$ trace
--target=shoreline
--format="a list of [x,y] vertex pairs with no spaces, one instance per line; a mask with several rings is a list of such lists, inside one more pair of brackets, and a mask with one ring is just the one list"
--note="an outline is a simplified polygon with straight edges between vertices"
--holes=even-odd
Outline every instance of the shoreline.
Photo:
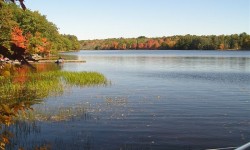
[[[42,63],[54,63],[58,60],[39,60],[37,61],[27,61],[31,64],[32,64],[39,63],[37,64]],[[84,60],[65,60],[60,64],[67,63],[86,63],[86,61]],[[22,64],[18,61],[13,61],[11,62],[5,62],[8,64]]]
[[122,51],[141,51],[139,50],[148,51],[250,51],[250,48],[249,50],[247,49],[228,49],[220,50],[222,49],[210,50],[206,50],[198,49],[200,50],[196,49],[198,50],[193,49],[195,50],[189,50],[173,49],[164,49],[166,50],[162,49],[97,49],[99,50],[93,49],[82,49],[79,51],[119,51],[117,50]]
[[[39,60],[38,62],[30,61],[27,62],[31,63],[54,63],[58,60]],[[86,61],[84,60],[64,60],[63,63],[86,63]]]

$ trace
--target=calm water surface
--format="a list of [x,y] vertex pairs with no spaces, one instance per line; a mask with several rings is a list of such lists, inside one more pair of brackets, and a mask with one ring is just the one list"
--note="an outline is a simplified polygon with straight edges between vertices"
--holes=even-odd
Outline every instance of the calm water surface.
[[35,122],[31,124],[20,123],[14,130],[20,132],[16,141],[16,145],[22,145],[30,148],[35,145],[49,144],[53,149],[57,149],[130,150],[149,150],[154,149],[171,150],[192,149],[196,150],[211,148],[215,148],[237,146],[250,142],[250,51],[133,51],[81,51],[74,53],[70,53],[66,55],[74,55],[77,59],[86,60],[86,63],[66,63],[62,65],[63,70],[72,71],[96,71],[104,74],[111,83],[110,85],[103,87],[79,88],[75,87],[59,97],[53,97],[46,99],[45,104],[34,106],[38,109],[45,111],[52,111],[65,107],[71,107],[76,109],[80,106],[84,107],[85,111],[81,115],[73,116],[71,120],[59,122]]

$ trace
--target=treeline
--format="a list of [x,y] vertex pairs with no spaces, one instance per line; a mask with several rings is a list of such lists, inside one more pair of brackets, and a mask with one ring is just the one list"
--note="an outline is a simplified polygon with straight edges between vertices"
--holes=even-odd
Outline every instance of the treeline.
[[227,50],[231,49],[236,50],[250,50],[250,36],[246,33],[240,33],[242,34],[223,35],[215,36],[217,35],[201,36],[192,35],[178,36],[163,37],[155,38],[148,38],[143,36],[136,38],[123,38],[115,39],[93,40],[84,40],[80,41],[81,45],[81,49],[90,50],[127,50],[125,49],[133,50],[137,49],[152,50]]
[[72,35],[65,35],[59,34],[58,29],[56,25],[46,19],[46,16],[42,15],[37,11],[33,11],[26,9],[25,11],[16,5],[15,4],[2,1],[0,1],[0,45],[7,47],[9,47],[10,43],[14,43],[18,46],[26,49],[28,53],[32,54],[35,53],[46,55],[50,53],[55,53],[59,51],[79,50],[80,46],[79,42],[76,36]]

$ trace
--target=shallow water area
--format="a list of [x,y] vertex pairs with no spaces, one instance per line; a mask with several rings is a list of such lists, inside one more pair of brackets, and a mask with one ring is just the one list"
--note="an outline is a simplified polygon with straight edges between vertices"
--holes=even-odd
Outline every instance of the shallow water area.
[[250,51],[81,51],[67,54],[76,57],[81,60],[86,60],[86,63],[65,63],[59,67],[65,71],[95,71],[103,74],[111,83],[105,86],[73,87],[67,90],[62,95],[45,98],[44,103],[33,106],[36,111],[49,117],[45,119],[41,118],[32,122],[20,122],[10,128],[16,135],[8,149],[23,147],[29,149],[44,145],[52,149],[118,149],[123,150],[168,149],[172,150],[187,149],[192,149],[196,150],[212,148],[235,147],[242,145],[250,141]]

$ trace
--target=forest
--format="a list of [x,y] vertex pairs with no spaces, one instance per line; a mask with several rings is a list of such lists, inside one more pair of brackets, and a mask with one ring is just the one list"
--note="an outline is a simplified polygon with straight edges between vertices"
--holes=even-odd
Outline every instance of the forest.
[[148,38],[144,36],[141,36],[137,38],[124,38],[96,40],[84,40],[80,41],[81,49],[90,50],[127,50],[125,49],[132,50],[140,49],[147,50],[250,50],[250,36],[246,33],[240,33],[242,34],[222,35],[215,35],[201,36],[191,35],[179,36],[181,35],[176,36],[162,37],[152,38]]
[[68,35],[60,34],[56,25],[51,22],[47,20],[46,16],[42,15],[37,11],[33,11],[26,9],[25,11],[19,6],[13,3],[4,1],[0,1],[0,45],[1,45],[9,49],[13,43],[17,46],[25,49],[25,53],[34,54],[39,54],[43,56],[50,54],[54,54],[60,51],[79,50],[80,46],[79,42],[76,36],[72,35]]

